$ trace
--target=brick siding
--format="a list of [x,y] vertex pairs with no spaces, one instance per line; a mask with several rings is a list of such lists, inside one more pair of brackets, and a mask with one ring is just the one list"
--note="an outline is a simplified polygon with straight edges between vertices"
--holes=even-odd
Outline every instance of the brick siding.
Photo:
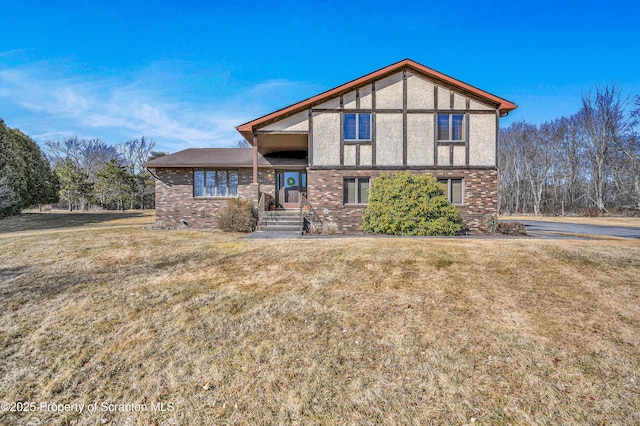
[[[200,229],[216,228],[220,210],[227,204],[228,198],[215,197],[203,198],[193,196],[193,170],[187,169],[173,168],[156,169],[156,175],[160,178],[156,182],[156,227],[171,229],[184,227],[180,220],[186,221],[189,227]],[[344,177],[376,177],[385,171],[378,170],[308,169],[307,174],[307,191],[309,201],[324,222],[333,221],[338,225],[338,232],[342,234],[361,234],[360,227],[365,206],[343,205],[343,187]],[[463,178],[464,204],[459,207],[471,234],[483,234],[486,230],[482,222],[485,215],[497,213],[497,169],[448,169],[444,170],[414,171],[416,173],[429,173],[438,178]],[[257,189],[252,184],[252,169],[243,168],[239,170],[238,197],[257,201]],[[260,191],[275,196],[275,172],[271,170],[259,170]]]
[[[309,169],[308,174],[308,197],[309,201],[325,223],[330,220],[338,224],[338,232],[344,234],[352,234],[361,233],[360,228],[365,206],[343,205],[343,186],[344,178],[353,177],[370,177],[374,178],[385,172],[380,170],[342,170],[338,169],[324,170],[317,170]],[[463,178],[464,205],[457,206],[461,212],[469,229],[469,233],[473,235],[483,234],[486,230],[483,221],[484,215],[497,214],[497,182],[498,172],[494,169],[450,169],[444,170],[414,171],[416,173],[429,173],[438,178]]]
[[[225,207],[228,202],[229,198],[219,197],[193,197],[193,169],[175,168],[161,168],[156,170],[156,222],[155,226],[159,228],[172,229],[186,227],[180,221],[185,220],[189,227],[200,229],[216,228],[218,224],[218,218],[220,210]],[[256,191],[252,185],[252,168],[240,168],[238,172],[238,198],[251,199],[256,198]],[[264,186],[274,188],[275,180],[273,171],[259,170],[259,181],[265,184]]]

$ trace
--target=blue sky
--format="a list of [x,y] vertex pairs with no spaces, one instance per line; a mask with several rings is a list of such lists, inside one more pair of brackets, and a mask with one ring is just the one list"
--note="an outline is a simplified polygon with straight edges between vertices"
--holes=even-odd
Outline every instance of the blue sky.
[[156,140],[158,149],[171,152],[190,147],[230,146],[240,139],[235,126],[403,59],[409,58],[519,104],[519,109],[501,121],[502,127],[517,119],[538,123],[578,111],[581,96],[593,88],[615,82],[626,96],[640,95],[640,5],[633,1],[400,1],[196,1],[20,1],[3,1],[0,31],[0,117],[11,127],[19,128],[39,142],[76,135],[82,138],[98,137],[111,144],[145,136]]

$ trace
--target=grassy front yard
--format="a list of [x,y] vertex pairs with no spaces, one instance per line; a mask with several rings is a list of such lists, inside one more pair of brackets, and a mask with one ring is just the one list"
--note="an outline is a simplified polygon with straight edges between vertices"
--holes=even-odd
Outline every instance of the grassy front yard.
[[94,412],[0,412],[0,424],[25,424],[36,419],[50,423],[185,424],[241,423],[258,424],[424,424],[429,422],[450,424],[640,424],[640,244],[636,241],[610,240],[580,241],[513,239],[354,239],[244,240],[242,235],[194,231],[151,231],[142,228],[153,220],[151,215],[106,217],[87,225],[93,215],[77,215],[69,225],[56,214],[0,220],[0,401],[66,404],[99,404]]
[[555,216],[516,215],[512,216],[501,216],[499,220],[510,221],[524,221],[528,220],[533,221],[558,222],[577,224],[599,225],[608,226],[636,227],[640,228],[640,217],[601,217]]

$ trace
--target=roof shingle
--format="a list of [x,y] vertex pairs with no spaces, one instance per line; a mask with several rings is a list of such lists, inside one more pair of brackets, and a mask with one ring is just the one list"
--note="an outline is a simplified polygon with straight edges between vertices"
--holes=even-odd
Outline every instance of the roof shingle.
[[[227,167],[253,167],[253,150],[246,148],[190,148],[188,149],[154,159],[143,164],[144,167],[151,168],[184,168]],[[258,166],[267,168],[292,166],[301,167],[307,167],[307,159],[265,157],[258,153]]]

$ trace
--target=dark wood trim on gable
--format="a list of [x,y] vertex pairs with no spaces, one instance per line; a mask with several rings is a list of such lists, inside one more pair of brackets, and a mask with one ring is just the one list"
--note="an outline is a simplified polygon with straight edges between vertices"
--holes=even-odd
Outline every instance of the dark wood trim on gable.
[[495,112],[496,116],[495,137],[495,161],[496,169],[498,166],[498,146],[499,126],[500,113],[497,109]]
[[245,138],[249,138],[252,132],[303,110],[310,106],[317,106],[332,98],[339,96],[398,72],[406,69],[436,84],[467,96],[485,105],[491,105],[506,115],[510,111],[516,109],[517,105],[475,87],[408,59],[401,61],[368,74],[325,92],[238,126],[236,128]]
[[455,169],[459,169],[467,171],[480,170],[496,170],[496,166],[478,166],[466,167],[462,165],[456,166],[441,166],[443,165],[435,166],[431,165],[427,166],[378,166],[374,165],[368,166],[328,166],[315,166],[308,168],[312,170],[434,170]]
[[[345,166],[346,154],[349,153],[350,166],[353,165],[350,155],[355,153],[355,164],[361,167],[369,167],[361,164],[369,164],[373,167],[377,167],[377,116],[381,114],[402,114],[402,165],[407,166],[409,162],[408,137],[408,114],[433,114],[433,159],[430,167],[470,167],[470,119],[472,114],[479,115],[496,114],[496,110],[472,109],[474,97],[467,95],[464,91],[454,90],[447,85],[431,80],[433,93],[433,108],[422,108],[410,109],[408,105],[408,74],[412,69],[404,68],[396,83],[402,82],[402,108],[391,108],[379,109],[377,103],[376,80],[352,89],[351,95],[355,93],[355,102],[346,107],[346,93],[339,94],[332,102],[337,108],[314,108],[312,105],[308,106],[309,116],[309,142],[308,146],[310,167],[314,165],[313,150],[313,114],[317,113],[340,114],[340,143],[339,166]],[[371,141],[345,140],[344,127],[344,117],[345,113],[364,114],[371,114]],[[438,114],[464,114],[463,131],[465,135],[463,141],[438,141]],[[366,96],[371,96],[371,108],[362,101],[363,90],[370,91]],[[499,113],[496,119],[496,165],[497,163],[497,134],[499,130]],[[369,160],[369,150],[362,152],[362,146],[371,146],[371,160]],[[464,146],[464,157],[457,158],[459,151]],[[438,109],[439,97],[443,99],[443,109]],[[444,148],[440,157],[439,147]],[[355,149],[355,151],[344,152],[347,149]],[[461,101],[457,100],[456,96],[462,96]],[[444,147],[449,147],[447,155]],[[396,153],[400,147],[395,146]],[[439,87],[444,88],[440,93]],[[306,133],[293,131],[292,133]],[[454,166],[455,161],[460,162]],[[399,138],[395,143],[400,143]]]
[[371,150],[372,154],[371,163],[374,167],[376,164],[376,116],[377,112],[376,107],[376,91],[375,82],[372,82],[371,85],[372,107],[371,130],[371,136],[372,148]]
[[438,84],[434,83],[433,87],[434,89],[434,143],[434,165],[437,166],[438,164],[438,127],[437,129],[438,123]]
[[[490,101],[483,99],[479,97],[475,94],[469,91],[459,87],[457,87],[446,82],[434,79],[424,78],[426,79],[434,84],[434,87],[440,86],[458,94],[474,100],[486,106],[494,109],[498,109],[499,105]],[[453,99],[451,102],[451,107],[453,110]],[[437,101],[435,104],[437,110]]]
[[438,166],[438,127],[437,129],[438,123],[438,114],[434,112],[434,132],[433,136],[434,140],[433,144],[434,146],[434,165]]
[[[458,113],[467,112],[466,108],[462,110],[448,109],[439,110],[435,109],[407,109],[407,114],[422,114],[445,113],[453,114]],[[377,109],[376,112],[380,114],[390,113],[399,114],[405,111],[402,109]],[[359,109],[351,109],[345,108],[344,111],[351,113],[370,113],[372,109],[361,108]],[[329,113],[339,113],[342,111],[338,109],[313,109],[314,112]],[[496,110],[467,110],[469,112],[476,114],[494,114]],[[273,132],[281,132],[279,131],[270,131]]]
[[465,165],[469,167],[469,146],[470,134],[469,132],[470,128],[469,124],[470,118],[469,110],[470,112],[470,100],[467,96],[465,99],[466,108],[467,112],[464,119],[465,145]]
[[287,134],[291,135],[300,134],[305,134],[309,133],[307,131],[291,130],[258,130],[253,133],[258,134]]
[[344,100],[342,94],[340,97],[340,154],[340,165],[344,165],[344,144],[345,140],[344,129],[344,113],[343,115],[344,107]]
[[309,107],[308,112],[308,164],[309,166],[313,165],[313,111],[311,107]]
[[403,72],[403,106],[402,110],[403,118],[403,165],[407,165],[407,146],[408,142],[407,125],[407,106],[408,100],[407,102],[408,97],[407,88],[407,73],[406,68]]
[[438,109],[438,84],[436,83],[433,84],[434,90],[434,111],[437,111]]

